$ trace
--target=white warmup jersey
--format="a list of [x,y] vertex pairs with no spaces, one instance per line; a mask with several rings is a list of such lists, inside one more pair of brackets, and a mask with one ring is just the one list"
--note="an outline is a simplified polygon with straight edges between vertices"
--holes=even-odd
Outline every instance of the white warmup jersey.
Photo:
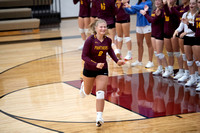
[[[185,30],[183,31],[187,33],[186,36],[191,37],[195,37],[195,32],[193,32],[189,27],[188,29],[188,25],[183,23],[182,20],[178,28],[177,29],[178,32],[182,32],[180,31]],[[186,18],[186,16],[189,21],[189,23],[193,24],[194,26],[194,22],[195,16],[197,14],[193,14],[192,16],[191,12],[187,13],[189,12],[185,12],[182,17],[182,18]]]

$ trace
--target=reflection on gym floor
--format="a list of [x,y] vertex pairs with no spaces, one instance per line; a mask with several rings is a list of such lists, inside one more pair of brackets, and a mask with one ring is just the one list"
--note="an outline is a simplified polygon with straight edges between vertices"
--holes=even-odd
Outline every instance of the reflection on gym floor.
[[[138,74],[134,74],[115,76],[109,77],[109,82],[105,96],[105,99],[110,102],[129,110],[144,116],[144,117],[149,118],[164,116],[171,115],[175,115],[196,112],[200,112],[200,94],[195,92],[195,88],[191,87],[184,87],[184,84],[179,83],[171,78],[163,78],[160,76],[153,76],[152,73],[140,73]],[[74,81],[70,81],[66,83],[78,88],[80,88],[81,80]],[[92,94],[95,95],[95,84]]]

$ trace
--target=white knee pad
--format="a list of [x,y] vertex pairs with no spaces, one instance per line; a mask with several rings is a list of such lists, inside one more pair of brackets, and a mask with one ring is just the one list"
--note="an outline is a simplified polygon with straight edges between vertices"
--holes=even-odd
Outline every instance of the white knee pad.
[[89,30],[88,29],[84,29],[84,31],[87,35]]
[[115,34],[114,40],[117,40],[118,36],[116,35]]
[[157,54],[157,55],[159,59],[162,59],[166,56],[162,53],[161,53]]
[[174,56],[178,57],[177,58],[181,56],[180,52],[174,52],[174,54],[173,52]]
[[189,67],[193,65],[193,61],[187,61],[187,64]]
[[183,61],[187,61],[186,55],[184,54],[182,54]]
[[96,99],[104,99],[104,91],[97,91],[96,94]]
[[200,68],[200,61],[195,61],[195,62],[198,68],[199,66]]
[[112,47],[115,46],[115,43],[112,43],[111,45]]
[[85,33],[85,30],[80,28],[79,29],[80,34],[81,33]]
[[154,54],[157,58],[157,53],[158,52],[154,51]]
[[123,40],[123,38],[118,36],[117,35],[117,40],[118,42],[122,42]]
[[173,56],[173,52],[167,52],[168,56],[171,57]]
[[131,42],[131,37],[125,37],[124,40],[125,38],[125,43],[129,42],[130,40]]

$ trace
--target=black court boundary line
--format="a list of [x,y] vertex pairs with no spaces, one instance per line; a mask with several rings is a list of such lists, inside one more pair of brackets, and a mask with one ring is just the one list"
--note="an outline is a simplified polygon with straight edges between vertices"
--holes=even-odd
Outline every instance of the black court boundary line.
[[14,115],[7,113],[1,110],[0,111],[0,112],[10,117],[22,122],[26,123],[30,125],[44,129],[56,132],[61,133],[65,133],[57,130],[52,129],[42,126],[29,122],[26,121],[18,118],[21,118]]
[[[11,116],[12,116],[25,119],[32,120],[42,121],[49,122],[53,122],[68,123],[97,123],[95,122],[80,122],[66,121],[59,121],[47,120],[37,119],[25,117],[18,116],[11,114],[8,113],[2,110],[0,110],[0,112],[3,111],[1,112],[5,112],[5,113],[10,115]],[[59,83],[63,83],[68,85],[69,84],[65,83],[66,82],[68,81],[63,82],[62,80],[61,82],[57,82],[44,84],[33,86],[28,87],[24,88],[23,88],[16,90],[13,91],[5,94],[1,96],[0,95],[0,100],[4,97],[10,94],[20,91],[27,89],[33,88],[35,87],[47,85]],[[107,122],[117,122],[130,121],[141,120],[139,119],[129,119],[131,120],[126,120],[112,121],[104,121]],[[147,119],[146,117],[144,118],[140,118],[143,119]],[[77,88],[73,86],[72,86],[72,87]],[[124,109],[126,109],[125,107]],[[69,85],[70,86],[72,85]]]
[[[1,72],[0,73],[1,74],[2,74],[17,67],[21,66],[25,64],[29,64],[28,63],[42,59],[48,58],[58,55],[64,54],[70,52],[75,52],[79,50],[75,50],[73,51],[69,51],[57,54],[47,56],[36,59],[26,62],[23,63],[10,68],[5,70]],[[151,119],[150,118],[138,113],[124,107],[116,104],[115,103],[111,103],[114,104],[120,107],[135,113],[144,117],[147,119]],[[23,89],[19,89],[8,93],[4,95],[0,96],[0,99],[7,95],[15,92],[18,91],[26,89],[28,88],[22,88]],[[80,89],[78,88],[73,86],[65,82],[71,82],[69,81],[63,81],[61,82],[54,82],[57,83],[64,83],[69,85],[75,88]],[[30,88],[43,85],[48,85],[46,84],[43,84],[34,86],[27,87]],[[183,118],[177,114],[175,116],[179,117],[177,118]],[[162,117],[167,117],[165,116],[159,116]],[[111,102],[107,100],[105,100],[108,102]],[[50,84],[54,84],[52,83],[47,83]],[[146,72],[144,73],[148,73],[150,72]],[[170,114],[169,116],[171,116]]]
[[[0,112],[20,121],[22,121],[29,124],[39,127],[46,129],[51,130],[49,129],[48,128],[37,125],[30,122],[27,122],[23,120],[19,119],[20,118],[30,120],[40,121],[49,122],[64,123],[97,123],[95,122],[81,122],[65,121],[61,121],[45,120],[37,119],[24,117],[18,116],[11,114],[8,113],[2,110],[0,110]],[[184,118],[179,115],[188,114],[193,114],[191,113],[184,113],[182,114],[171,115],[163,116],[149,118],[147,117],[139,119],[131,119],[127,120],[111,121],[105,121],[105,123],[118,122],[136,121],[141,120],[152,119],[164,117],[173,116],[180,118]],[[32,88],[34,87],[46,85],[58,83],[63,83],[73,87],[79,89],[79,88],[73,86],[67,83],[65,83],[66,81],[65,82],[61,81],[62,82],[58,82],[43,84],[29,87],[16,90],[8,93],[0,97],[0,99],[1,99],[6,96],[12,93],[23,90]],[[57,131],[57,132],[62,133],[62,132]],[[127,108],[121,107],[125,109]],[[133,112],[137,114],[139,113]],[[197,113],[199,112],[195,112],[193,113]],[[139,114],[139,115],[143,116],[140,114]],[[148,73],[147,71],[146,73]],[[113,102],[112,104],[114,104]],[[119,106],[118,104],[117,106]],[[129,110],[128,108],[127,110]]]
[[[139,115],[145,117],[137,120],[145,119],[151,119],[163,117],[171,116],[175,116],[179,118],[184,118],[179,115],[186,114],[192,114],[190,113],[186,113],[171,115],[162,116],[154,117],[148,117],[138,113],[134,111],[122,106],[115,103],[113,103],[105,99],[105,101],[106,101],[112,104],[116,104],[115,105],[130,111],[131,112],[132,112]],[[80,91],[80,88],[74,86],[66,82],[70,82],[72,81],[68,81],[64,82],[64,83],[75,88],[79,89]],[[145,73],[153,73],[151,72],[142,72]],[[95,95],[91,93],[91,95],[95,96]],[[127,74],[130,75],[135,75],[133,74]],[[177,69],[174,69],[175,72]],[[192,112],[195,113],[199,113],[197,112]],[[134,74],[138,74],[140,73],[136,73]],[[129,120],[132,121],[134,120]],[[134,119],[136,120],[138,119]],[[126,119],[125,121],[127,121]]]
[[[122,106],[115,103],[113,103],[105,99],[104,100],[106,101],[117,106],[125,109],[129,111],[139,115],[147,119],[148,118],[150,117],[147,117],[134,111]],[[71,86],[80,90],[80,88],[74,86],[66,82],[70,82],[71,81],[67,81],[63,83],[70,85],[68,86]],[[95,96],[95,97],[97,96],[91,93],[91,95]]]
[[[44,41],[48,41],[57,40],[78,38],[82,37],[79,35],[75,35],[77,36],[73,36],[57,37],[48,38],[36,39],[24,40],[14,41],[10,41],[0,42],[0,44],[5,44],[22,43],[31,42]],[[34,119],[17,116],[10,114],[7,113],[1,110],[0,111],[1,112],[6,115],[17,120],[21,121],[34,126],[49,130],[61,133],[64,133],[59,131],[58,131],[44,127],[28,122],[20,119],[19,118],[27,119],[32,120],[36,120],[38,119]],[[20,64],[5,70],[1,72],[0,73],[1,74],[3,74],[5,72],[15,68],[22,65],[35,61],[42,59],[47,58],[58,55],[63,54],[68,52],[64,52],[62,53],[51,55],[44,57],[43,57],[33,60]],[[115,121],[105,121],[105,123],[108,122],[120,122],[133,121],[149,119],[154,119],[152,118],[148,118],[144,116],[146,118],[138,119],[129,120]],[[12,93],[22,90],[34,87],[37,87],[35,86],[31,86],[31,87],[19,89],[12,92],[10,92],[0,97],[0,99]],[[58,121],[52,121],[42,120],[38,120],[38,121],[55,122],[60,122]],[[173,115],[171,116],[175,116],[179,118],[183,118],[181,116],[177,115]],[[68,123],[78,123],[78,122],[65,122]],[[136,33],[135,31],[131,31],[130,33]],[[67,84],[68,83],[62,82],[56,82],[59,83],[63,83]],[[48,83],[51,84],[55,84],[53,83]],[[163,117],[167,117],[165,116],[160,116]],[[38,85],[36,86],[40,86],[42,85]],[[79,123],[83,123],[84,122],[80,122]],[[75,88],[77,87],[72,86]],[[138,114],[135,112],[134,112],[134,113]],[[48,84],[43,84],[46,85]],[[158,118],[160,117],[155,117]],[[119,106],[118,104],[117,106]],[[128,108],[127,110],[129,110]],[[139,115],[141,115],[140,113]],[[95,123],[94,121],[93,123]]]
[[[2,113],[15,119],[18,118],[17,121],[18,120],[23,121],[25,120],[20,120],[23,119],[30,120],[45,122],[60,123],[81,123],[85,124],[92,123],[96,123],[96,121],[92,122],[89,122],[85,121],[87,122],[82,121],[84,122],[80,122],[76,121],[78,122],[72,121],[62,121],[46,120],[38,119],[23,117],[15,115],[10,114],[5,112],[1,110],[0,109],[0,113],[1,111]],[[130,122],[136,121],[140,121],[150,119],[155,119],[159,118],[166,117],[174,116],[179,118],[183,118],[182,116],[176,115],[169,115],[167,116],[163,116],[151,118],[147,118],[135,119],[124,120],[112,121],[104,121],[104,123],[108,123],[121,122],[128,122],[132,121]],[[34,124],[30,122],[27,122],[25,121],[26,123],[37,126],[41,127],[41,126]],[[183,114],[180,115],[190,114],[194,114],[192,113],[185,113]],[[193,113],[197,113],[199,112],[195,112]],[[47,128],[45,127],[44,127],[45,129]],[[18,119],[20,118],[22,119]]]
[[[46,38],[32,39],[19,40],[9,41],[4,41],[0,42],[0,45],[14,44],[21,43],[38,42],[49,41],[59,40],[74,39],[81,38],[81,36],[79,35],[75,35],[73,36],[60,36],[56,37]],[[135,30],[130,32],[132,34],[137,32]]]
[[68,51],[56,54],[46,56],[35,59],[22,63],[9,68],[1,72],[0,71],[0,75],[8,71],[23,65],[36,61],[41,60],[46,58],[50,58],[54,56],[60,55],[72,52],[77,52],[80,50],[71,50],[73,51]]
[[58,82],[55,82],[42,84],[33,86],[28,86],[30,87],[23,88],[9,92],[1,96],[0,95],[0,99],[1,99],[6,96],[12,93],[16,93],[15,92],[23,90],[32,88],[40,86],[48,85],[52,84],[63,83],[62,81]]
[[[16,92],[19,91],[32,88],[40,86],[48,85],[53,84],[59,83],[63,83],[78,89],[81,89],[79,88],[74,86],[66,82],[72,82],[70,81],[59,81],[61,82],[56,82],[43,84],[32,86],[28,86],[30,87],[23,88],[16,90],[12,91],[1,96],[0,95],[0,99],[1,99],[6,96],[8,95]],[[127,110],[129,110],[129,111],[144,117],[145,118],[140,118],[143,119],[149,119],[162,117],[166,117],[167,116],[152,117],[148,117],[138,113],[134,111],[122,106],[111,102],[107,100],[106,101],[112,104],[114,104],[119,107],[123,108]],[[43,121],[47,121],[49,120],[41,120],[37,119],[29,118],[18,116],[16,116],[16,117],[33,120]],[[178,116],[183,114],[177,114],[175,115],[166,115],[169,116],[177,116],[179,118],[183,118],[180,116]],[[110,121],[113,122],[119,122],[124,121],[128,121],[130,120],[121,120],[119,121]],[[137,120],[141,120],[139,119],[133,119],[133,120],[131,119],[130,121]],[[60,121],[48,121],[50,122],[58,122]],[[78,122],[79,123],[88,123],[86,122]],[[150,72],[143,72],[146,73],[152,73]],[[91,93],[91,95],[95,96],[95,95]],[[130,75],[134,75],[132,74],[127,74]],[[182,113],[185,114],[189,114],[187,113]],[[74,122],[74,123],[78,123],[76,122]],[[198,112],[193,112],[196,113]],[[15,116],[14,114],[13,116]],[[72,123],[71,121],[70,123]]]

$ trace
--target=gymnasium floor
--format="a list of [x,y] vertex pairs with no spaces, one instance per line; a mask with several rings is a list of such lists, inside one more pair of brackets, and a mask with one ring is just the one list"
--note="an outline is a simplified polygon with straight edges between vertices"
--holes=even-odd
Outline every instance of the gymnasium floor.
[[[77,19],[63,19],[60,28],[54,28],[42,29],[39,34],[0,37],[0,133],[28,133],[73,132],[121,132],[149,132],[158,133],[167,132],[200,132],[200,113],[200,93],[197,93],[193,87],[189,88],[185,88],[183,84],[178,83],[170,78],[163,78],[160,76],[153,76],[152,72],[158,67],[154,58],[155,67],[150,69],[145,69],[144,67],[148,60],[147,45],[144,42],[144,47],[143,66],[137,67],[130,67],[130,64],[137,59],[137,48],[135,30],[135,16],[131,16],[131,31],[133,60],[128,62],[122,67],[118,67],[113,61],[108,58],[109,68],[109,82],[105,96],[106,102],[103,116],[105,121],[104,125],[99,128],[95,126],[96,115],[95,108],[95,86],[92,94],[83,99],[79,97],[79,89],[81,82],[80,78],[82,69],[81,51],[76,49],[81,45],[81,38],[78,30]],[[124,43],[122,54],[125,56],[127,48]],[[174,69],[177,70],[177,60]]]

